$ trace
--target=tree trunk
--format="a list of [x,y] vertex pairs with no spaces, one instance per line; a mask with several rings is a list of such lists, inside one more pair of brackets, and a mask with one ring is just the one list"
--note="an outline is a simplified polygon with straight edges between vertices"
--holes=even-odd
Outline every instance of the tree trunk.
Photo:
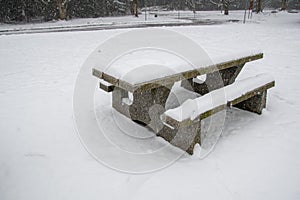
[[133,10],[135,17],[138,17],[138,0],[133,0]]
[[227,0],[222,0],[224,11],[224,15],[228,15],[229,13],[229,1]]
[[67,7],[66,3],[62,0],[57,0],[57,4],[59,11],[59,17],[61,20],[65,20],[67,17]]
[[287,6],[287,0],[282,0],[281,5],[281,10],[286,10]]
[[196,7],[195,0],[192,0],[193,12],[195,15],[196,11]]
[[257,13],[262,12],[261,1],[262,0],[256,0],[256,11]]

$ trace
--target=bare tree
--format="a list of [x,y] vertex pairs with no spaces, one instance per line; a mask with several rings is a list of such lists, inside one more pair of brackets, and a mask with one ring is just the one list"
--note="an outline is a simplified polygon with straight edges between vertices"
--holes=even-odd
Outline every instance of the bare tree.
[[222,0],[222,2],[224,10],[224,15],[228,15],[229,13],[229,2],[230,4],[229,0]]
[[194,15],[196,12],[196,5],[195,0],[186,0],[186,4],[190,7],[192,8]]
[[256,13],[262,12],[262,4],[261,0],[256,0]]
[[221,0],[220,2],[219,0],[219,3],[217,2],[212,1],[214,0],[209,0],[211,4],[218,6],[218,8],[220,8],[222,14],[223,5]]
[[68,15],[67,17],[67,12],[68,0],[56,0],[59,12],[59,17],[62,21],[63,20],[67,19]]
[[134,17],[138,17],[138,0],[133,0],[133,14],[136,16]]
[[195,0],[192,0],[193,12],[195,15],[196,11],[196,5]]
[[287,6],[287,0],[282,0],[281,5],[281,10],[286,10]]
[[223,9],[224,9],[224,15],[229,15],[229,6],[232,1],[233,0],[220,0],[219,3],[216,2],[212,0],[210,0],[210,3],[214,4],[215,5],[216,5],[221,8],[221,14]]

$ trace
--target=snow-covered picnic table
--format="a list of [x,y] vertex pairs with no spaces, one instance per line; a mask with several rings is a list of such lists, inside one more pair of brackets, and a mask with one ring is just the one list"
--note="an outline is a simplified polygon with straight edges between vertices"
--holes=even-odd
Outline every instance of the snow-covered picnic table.
[[[123,89],[130,92],[134,92],[138,89],[146,87],[148,89],[156,88],[161,85],[173,84],[178,81],[194,78],[198,76],[234,67],[241,66],[248,62],[260,59],[264,56],[261,51],[249,51],[223,57],[210,58],[201,59],[196,67],[188,62],[167,53],[156,50],[148,50],[146,55],[141,53],[142,58],[137,58],[134,52],[129,55],[126,61],[131,58],[134,62],[124,63],[119,63],[103,68],[103,66],[93,68],[93,75],[103,80],[100,84],[109,86],[112,85]],[[162,56],[165,58],[157,60],[152,64],[145,64],[141,62],[148,62],[151,56]],[[164,63],[167,59],[169,63]]]
[[[226,57],[203,60],[196,66],[190,64],[177,56],[171,55],[167,52],[165,54],[156,50],[150,50],[145,54],[139,55],[133,52],[122,62],[117,61],[113,64],[107,67],[95,67],[92,74],[100,79],[100,88],[108,92],[112,92],[112,105],[114,109],[123,114],[132,120],[147,125],[157,134],[176,146],[192,154],[194,145],[201,142],[201,125],[200,120],[222,110],[228,105],[234,105],[239,108],[260,114],[262,110],[266,105],[266,91],[275,85],[274,80],[266,75],[261,75],[233,85],[238,75],[246,63],[263,58],[263,53],[259,51],[242,53]],[[203,96],[193,100],[187,100],[184,104],[170,110],[166,111],[166,102],[171,92],[173,85],[181,80],[181,86],[188,90],[195,92]],[[160,62],[149,63],[149,58],[146,56],[153,56],[156,54],[164,57]],[[197,77],[201,75],[205,75],[207,79],[200,81]],[[226,98],[226,93],[234,94],[229,96],[230,100]],[[162,62],[167,59],[167,63]]]

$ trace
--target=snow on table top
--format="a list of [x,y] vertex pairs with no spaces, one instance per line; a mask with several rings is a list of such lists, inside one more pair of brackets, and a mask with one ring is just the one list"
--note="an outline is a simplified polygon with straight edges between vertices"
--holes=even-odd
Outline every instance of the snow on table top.
[[198,62],[193,64],[181,57],[181,56],[169,51],[161,49],[154,49],[148,48],[134,51],[124,55],[117,59],[109,66],[104,69],[99,70],[116,78],[127,82],[131,84],[137,84],[153,80],[158,78],[162,78],[171,75],[181,73],[186,71],[193,70],[203,67],[213,66],[215,64],[221,63],[241,58],[258,54],[263,52],[260,50],[255,50],[240,52],[230,55],[220,57],[216,56],[208,56],[207,54],[203,55],[199,54],[197,58]]
[[178,121],[182,121],[189,118],[193,120],[194,119],[201,114],[206,112],[212,109],[225,104],[229,101],[232,101],[240,96],[257,88],[275,80],[270,75],[266,74],[259,74],[259,75],[234,82],[234,83],[223,88],[218,89],[198,98],[192,100],[190,99],[186,101],[180,106],[176,108],[168,110],[164,113],[167,115]]
[[178,56],[164,50],[156,49],[144,49],[142,50],[134,51],[116,60],[114,63],[104,70],[104,72],[116,78],[124,80],[131,84],[135,84],[161,77],[180,72],[179,68],[184,71],[185,71],[190,69],[194,67],[189,63]]

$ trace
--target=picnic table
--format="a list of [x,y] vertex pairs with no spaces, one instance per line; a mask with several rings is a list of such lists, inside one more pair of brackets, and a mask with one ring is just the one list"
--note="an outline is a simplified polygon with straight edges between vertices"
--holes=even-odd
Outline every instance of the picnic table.
[[[247,62],[254,61],[263,58],[263,52],[252,52],[214,60],[214,62],[204,62],[198,66],[186,64],[175,65],[166,67],[158,65],[146,65],[129,70],[109,68],[93,68],[93,75],[100,79],[100,88],[107,92],[112,92],[112,107],[119,112],[134,121],[149,127],[157,134],[176,146],[191,154],[196,143],[201,144],[201,120],[230,106],[234,106],[242,109],[261,114],[262,109],[266,107],[266,102],[267,90],[275,85],[274,80],[267,75],[261,75],[245,80],[235,82],[237,77]],[[166,102],[175,83],[181,81],[181,86],[186,89],[197,93],[201,96],[193,100],[189,99],[178,107],[166,110]],[[211,98],[219,93],[223,93],[223,99],[217,102],[211,103]],[[197,77],[201,75],[206,75],[205,81],[201,82]]]

